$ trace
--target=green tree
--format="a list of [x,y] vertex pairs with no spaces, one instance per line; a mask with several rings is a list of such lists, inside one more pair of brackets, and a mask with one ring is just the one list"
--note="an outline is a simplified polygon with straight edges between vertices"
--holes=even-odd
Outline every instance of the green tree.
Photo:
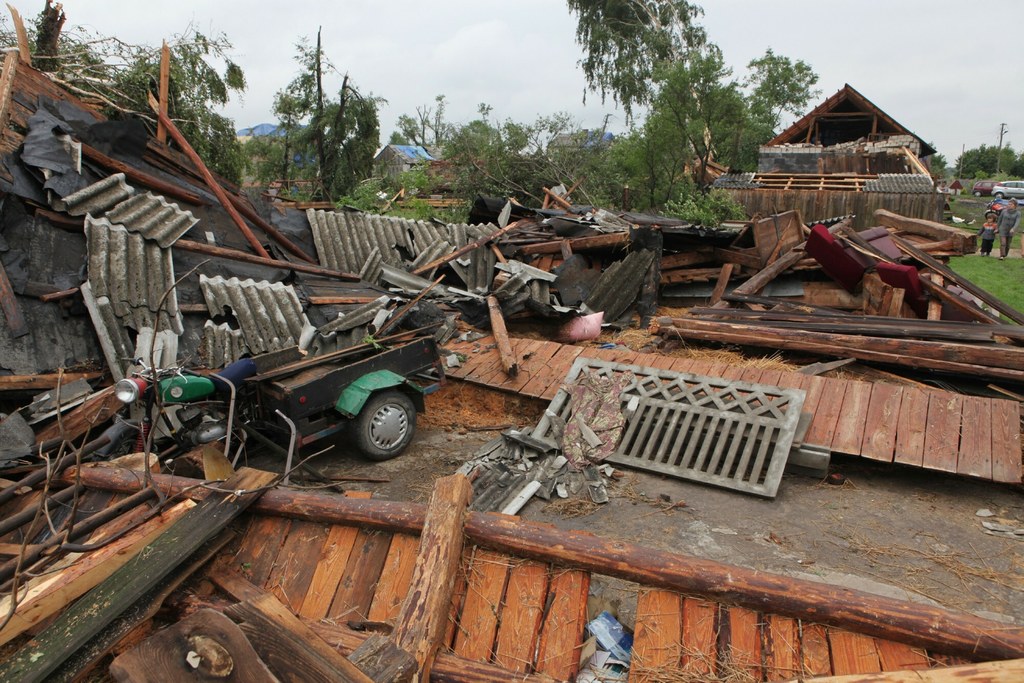
[[363,96],[345,74],[336,96],[328,96],[324,86],[324,76],[338,73],[323,53],[319,33],[315,47],[303,39],[297,45],[296,60],[300,67],[296,77],[275,96],[275,110],[281,130],[280,139],[260,142],[266,147],[258,150],[270,155],[263,172],[256,175],[264,181],[270,179],[266,171],[272,171],[276,162],[280,170],[276,179],[313,181],[311,197],[332,200],[351,192],[359,182],[372,174],[373,158],[380,134],[377,107],[382,100],[371,95]]
[[442,93],[435,97],[434,106],[426,105],[421,105],[416,108],[415,115],[404,114],[400,115],[396,124],[397,128],[392,134],[390,144],[407,144],[423,146],[442,147],[451,136],[455,126],[446,119],[446,98]]
[[[719,158],[738,128],[742,127],[745,119],[745,104],[738,83],[731,79],[731,69],[726,66],[720,49],[712,43],[691,52],[685,59],[661,70],[657,75],[659,90],[653,104],[652,117],[665,117],[670,125],[676,129],[696,162],[693,169],[696,174],[713,158]],[[700,183],[702,178],[694,176],[694,182]]]
[[[73,25],[64,28],[63,14],[55,14],[49,3],[43,12],[25,28],[36,35],[34,60],[47,70],[54,81],[75,95],[102,103],[103,113],[111,119],[137,117],[149,122],[155,130],[155,119],[148,105],[148,95],[159,81],[160,46],[134,45],[113,37],[105,37]],[[244,158],[231,120],[216,111],[228,102],[231,96],[245,91],[246,83],[244,72],[230,57],[231,43],[223,33],[208,35],[190,27],[168,41],[171,53],[168,112],[182,132],[211,169],[234,181],[241,180]],[[0,18],[0,38],[10,45],[17,43],[13,30],[4,18]],[[57,54],[42,54],[40,50],[51,52],[54,45]]]
[[965,150],[957,159],[956,166],[962,170],[963,177],[988,178],[996,176],[997,155],[1000,159],[999,166],[1003,174],[1015,174],[1015,167],[1017,160],[1017,156],[1011,146],[1004,146],[1001,151],[997,147],[983,144],[978,147]]
[[793,61],[787,57],[775,54],[770,47],[761,58],[752,60],[748,65],[749,73],[744,83],[749,89],[748,102],[754,121],[765,126],[773,133],[778,132],[784,114],[789,113],[795,115],[801,113],[809,102],[820,94],[820,90],[813,88],[819,78],[810,65],[802,60]]
[[686,51],[703,43],[705,36],[703,29],[695,23],[702,12],[698,6],[686,0],[568,0],[568,7],[577,17],[576,40],[585,52],[580,62],[590,90],[601,93],[602,101],[609,95],[622,106],[629,118],[635,107],[649,102],[653,96],[652,79],[659,67],[680,58]]

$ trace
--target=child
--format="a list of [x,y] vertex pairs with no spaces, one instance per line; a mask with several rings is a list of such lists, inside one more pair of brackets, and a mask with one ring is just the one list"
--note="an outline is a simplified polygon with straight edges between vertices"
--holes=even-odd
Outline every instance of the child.
[[979,231],[978,235],[981,239],[981,244],[980,251],[982,256],[990,256],[995,239],[997,224],[996,219],[997,215],[995,211],[990,211],[985,214],[985,221]]

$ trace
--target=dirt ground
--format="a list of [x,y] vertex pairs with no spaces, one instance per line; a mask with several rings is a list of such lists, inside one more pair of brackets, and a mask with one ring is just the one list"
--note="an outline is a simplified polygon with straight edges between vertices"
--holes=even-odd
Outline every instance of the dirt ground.
[[[900,467],[871,464],[856,458],[833,458],[832,471],[844,473],[847,482],[838,486],[803,476],[786,474],[774,501],[631,470],[610,491],[611,501],[602,507],[580,499],[550,503],[534,498],[521,513],[522,517],[708,559],[810,579],[891,596],[933,603],[1024,624],[1024,540],[984,534],[981,521],[1003,520],[1024,528],[1024,496],[1021,489]],[[484,444],[508,427],[534,425],[545,404],[455,382],[431,399],[414,443],[400,458],[376,464],[338,450],[318,456],[313,462],[328,476],[381,479],[388,481],[343,483],[348,488],[371,491],[379,498],[425,502],[435,478],[451,474]],[[613,581],[603,583],[606,601],[617,603],[630,588]],[[978,510],[990,510],[993,517],[978,517]]]

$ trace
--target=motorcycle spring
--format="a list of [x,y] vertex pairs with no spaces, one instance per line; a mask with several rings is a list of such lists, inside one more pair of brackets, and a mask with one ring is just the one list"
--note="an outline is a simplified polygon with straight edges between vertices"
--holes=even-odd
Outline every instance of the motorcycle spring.
[[151,425],[149,419],[145,419],[141,421],[135,446],[135,452],[140,453],[145,451],[145,449]]

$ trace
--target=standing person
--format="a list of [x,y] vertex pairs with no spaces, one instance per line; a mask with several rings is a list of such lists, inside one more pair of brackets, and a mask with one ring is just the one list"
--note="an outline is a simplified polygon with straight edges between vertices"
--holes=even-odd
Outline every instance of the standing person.
[[979,231],[978,236],[981,240],[981,245],[980,252],[982,256],[990,256],[997,230],[997,215],[995,211],[990,211],[985,214],[985,221]]
[[998,218],[997,228],[1000,240],[1000,260],[1003,260],[1008,255],[1013,235],[1017,232],[1020,226],[1021,216],[1016,199],[1010,199],[1006,208],[1003,209]]

